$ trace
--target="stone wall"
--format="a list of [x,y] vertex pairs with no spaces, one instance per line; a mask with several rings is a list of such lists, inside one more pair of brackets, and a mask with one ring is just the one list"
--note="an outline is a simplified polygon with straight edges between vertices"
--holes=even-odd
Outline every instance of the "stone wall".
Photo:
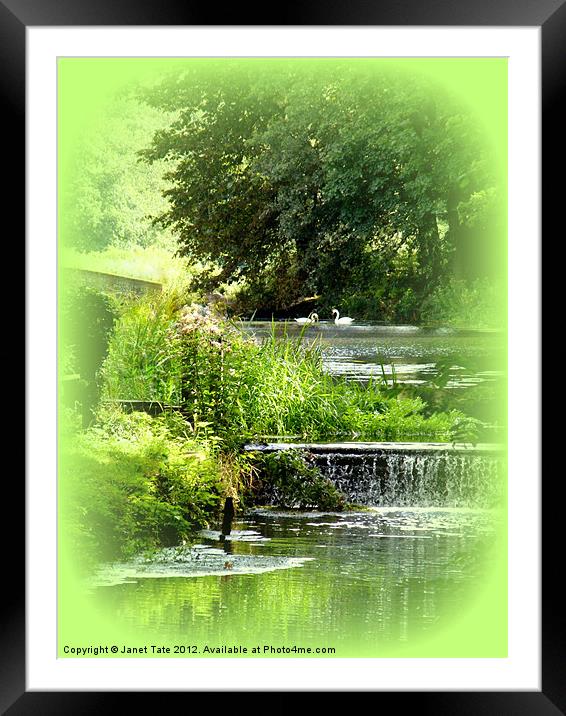
[[162,290],[162,284],[158,282],[132,278],[110,273],[81,269],[65,268],[61,272],[61,280],[63,284],[73,284],[79,286],[84,286],[114,293],[142,295],[151,292],[158,292]]

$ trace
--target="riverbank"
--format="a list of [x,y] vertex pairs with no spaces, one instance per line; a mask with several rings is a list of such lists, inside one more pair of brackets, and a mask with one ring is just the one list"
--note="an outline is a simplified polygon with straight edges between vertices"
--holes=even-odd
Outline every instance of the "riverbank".
[[[411,395],[384,376],[363,383],[328,374],[319,343],[305,339],[306,331],[280,335],[275,328],[260,342],[206,307],[183,305],[175,295],[148,296],[125,307],[109,338],[108,354],[100,372],[102,398],[93,423],[86,429],[63,431],[61,458],[62,511],[66,538],[83,556],[85,565],[108,559],[121,559],[193,538],[194,531],[215,523],[226,497],[232,497],[240,508],[256,504],[267,493],[277,493],[278,505],[303,509],[348,509],[351,500],[306,457],[293,451],[277,458],[244,450],[246,444],[265,441],[267,435],[298,435],[303,443],[331,441],[431,442],[447,443],[476,441],[477,422],[458,410],[433,411],[421,397]],[[175,401],[179,408],[153,416],[111,404],[118,399],[148,404]]]

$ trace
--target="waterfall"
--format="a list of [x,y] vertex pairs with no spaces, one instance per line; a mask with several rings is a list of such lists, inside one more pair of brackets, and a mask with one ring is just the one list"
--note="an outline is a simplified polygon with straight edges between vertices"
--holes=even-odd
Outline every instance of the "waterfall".
[[454,447],[448,444],[402,443],[282,444],[273,443],[268,445],[247,446],[248,449],[268,451],[287,449],[300,449],[309,464],[317,467],[345,496],[348,502],[366,506],[438,506],[491,508],[502,504],[505,497],[505,452],[496,446]]

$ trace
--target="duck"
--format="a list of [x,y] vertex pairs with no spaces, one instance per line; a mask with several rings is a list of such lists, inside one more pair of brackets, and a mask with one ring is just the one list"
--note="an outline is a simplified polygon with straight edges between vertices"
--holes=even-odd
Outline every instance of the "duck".
[[340,315],[338,310],[333,308],[332,313],[333,315],[336,314],[334,322],[338,325],[348,325],[354,322],[355,319],[347,316],[340,318]]
[[293,319],[299,324],[304,324],[316,322],[319,320],[318,314],[314,312],[311,312],[308,317],[302,317]]

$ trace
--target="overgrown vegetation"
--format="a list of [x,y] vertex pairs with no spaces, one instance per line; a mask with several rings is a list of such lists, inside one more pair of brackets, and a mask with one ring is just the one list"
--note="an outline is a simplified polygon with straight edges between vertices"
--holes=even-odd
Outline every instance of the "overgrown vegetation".
[[[270,496],[283,506],[304,509],[342,509],[346,506],[340,493],[299,455],[241,456],[243,443],[281,434],[305,440],[349,439],[368,440],[451,440],[466,418],[457,411],[427,414],[425,402],[418,398],[403,396],[397,387],[376,379],[365,386],[332,377],[324,373],[319,345],[289,336],[276,337],[275,325],[270,337],[259,344],[243,333],[237,325],[200,305],[181,305],[180,295],[164,293],[136,300],[122,309],[109,342],[107,356],[100,372],[104,396],[95,424],[63,443],[64,489],[69,532],[81,550],[96,559],[126,557],[143,548],[179,542],[194,529],[216,519],[222,498],[229,495],[244,503]],[[157,400],[179,407],[154,419],[143,413],[126,414],[110,400]]]
[[103,381],[103,398],[108,399],[120,399],[158,401],[178,405],[181,399],[181,368],[178,343],[174,328],[180,297],[175,293],[161,293],[126,304],[116,324],[115,330],[109,342],[108,357],[102,369]]
[[167,204],[161,193],[167,187],[163,177],[163,166],[158,162],[151,166],[139,162],[138,152],[150,141],[154,133],[170,123],[170,115],[162,111],[143,106],[132,98],[130,91],[118,94],[81,129],[72,151],[62,156],[65,181],[61,194],[61,230],[65,247],[72,247],[83,252],[100,252],[109,247],[128,248],[134,246],[146,247],[156,246],[175,251],[175,241],[170,232],[154,228],[150,216],[165,209]]
[[308,460],[300,451],[277,451],[270,453],[255,452],[250,456],[257,474],[254,487],[255,491],[255,499],[258,504],[276,504],[285,509],[298,509],[303,510],[314,509],[339,511],[347,507],[343,494],[314,466]]
[[293,62],[211,61],[204,66],[190,64],[167,75],[139,96],[153,109],[175,114],[169,125],[158,131],[142,155],[153,165],[167,166],[166,206],[155,223],[178,237],[180,253],[210,265],[210,271],[198,275],[196,285],[213,288],[224,282],[244,282],[239,305],[246,311],[288,308],[306,296],[319,295],[324,312],[338,303],[366,318],[419,321],[422,303],[452,275],[467,283],[500,275],[500,252],[505,230],[504,193],[494,154],[472,112],[427,77],[370,62],[311,60],[308,70]]
[[[497,288],[498,252],[504,232],[504,193],[494,156],[472,114],[425,77],[385,71],[379,63],[313,61],[308,72],[291,62],[205,61],[176,65],[175,74],[160,73],[156,83],[119,94],[82,132],[75,148],[61,154],[61,265],[163,282],[164,292],[132,301],[85,289],[63,295],[61,306],[61,371],[75,382],[63,383],[61,474],[65,531],[86,562],[128,557],[140,550],[188,539],[193,530],[214,520],[226,495],[248,503],[270,492],[282,506],[303,509],[340,509],[346,507],[340,494],[301,455],[243,455],[242,444],[279,435],[300,440],[474,440],[478,423],[457,410],[438,410],[406,388],[375,378],[365,386],[324,373],[320,345],[274,332],[259,345],[241,331],[236,317],[283,311],[292,318],[295,306],[313,300],[326,316],[336,306],[357,318],[481,328],[499,326],[502,291]],[[158,401],[178,408],[155,418],[115,407],[120,400]]]
[[459,328],[475,328],[479,329],[502,328],[505,323],[505,305],[503,299],[505,293],[499,281],[495,283],[486,279],[477,279],[470,283],[452,278],[433,291],[422,304],[421,319],[424,323],[451,326]]
[[[291,311],[302,298],[317,295],[324,313],[336,305],[360,318],[400,322],[430,321],[451,324],[495,327],[492,304],[500,305],[505,293],[497,290],[505,232],[504,189],[494,152],[472,112],[431,79],[370,62],[312,61],[308,71],[287,61],[264,63],[209,60],[160,73],[156,81],[121,90],[81,132],[81,141],[65,158],[62,191],[61,233],[69,264],[193,286],[204,300],[203,290],[229,292],[240,315],[269,317],[272,311]],[[459,284],[457,295],[463,299],[461,312],[452,305],[454,276]]]
[[200,440],[185,431],[184,422],[167,415],[154,418],[139,412],[125,414],[119,409],[101,409],[95,424],[85,431],[75,433],[72,438],[64,440],[61,457],[61,493],[66,536],[87,562],[129,557],[140,550],[167,544],[175,544],[188,537],[191,531],[208,524],[224,491],[222,485],[222,476],[213,441]]
[[427,415],[425,402],[417,397],[408,397],[389,389],[385,380],[375,379],[364,385],[332,377],[323,370],[320,345],[290,336],[277,337],[274,324],[270,337],[259,345],[242,333],[237,325],[198,305],[178,307],[175,300],[162,296],[139,301],[132,305],[117,323],[103,370],[106,398],[156,400],[179,405],[194,431],[206,426],[230,445],[271,435],[314,440],[334,439],[385,440],[449,440],[452,426],[463,415],[454,411]]
[[100,371],[106,355],[119,309],[117,301],[111,296],[100,291],[86,287],[61,290],[59,309],[60,322],[59,349],[61,357],[62,397],[64,407],[71,407],[75,401],[81,404],[82,420],[85,426],[91,421],[101,392],[101,380]]

